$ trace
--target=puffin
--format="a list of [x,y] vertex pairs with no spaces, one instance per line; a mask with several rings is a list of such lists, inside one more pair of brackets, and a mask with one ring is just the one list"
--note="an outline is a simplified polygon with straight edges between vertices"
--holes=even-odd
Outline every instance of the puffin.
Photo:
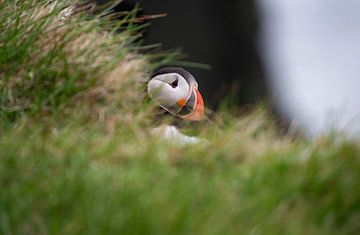
[[180,67],[166,67],[158,70],[152,75],[147,85],[147,90],[150,98],[159,106],[173,115],[187,121],[199,121],[203,120],[205,116],[204,114],[205,110],[203,98],[198,88],[198,83],[192,74],[186,70]]

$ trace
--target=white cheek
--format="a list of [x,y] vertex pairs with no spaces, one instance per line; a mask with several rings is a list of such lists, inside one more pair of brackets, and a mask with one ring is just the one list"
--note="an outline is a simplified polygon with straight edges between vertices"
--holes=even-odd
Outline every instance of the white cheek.
[[188,95],[189,91],[189,86],[185,81],[179,80],[179,85],[175,88],[173,88],[169,85],[168,84],[161,81],[155,79],[155,80],[150,81],[148,84],[148,92],[150,97],[159,105],[169,107],[175,105],[179,99],[186,99]]

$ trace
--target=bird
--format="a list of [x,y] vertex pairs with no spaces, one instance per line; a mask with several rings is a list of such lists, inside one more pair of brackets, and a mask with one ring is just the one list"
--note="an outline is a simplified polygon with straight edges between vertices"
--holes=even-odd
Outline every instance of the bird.
[[198,83],[192,74],[186,70],[180,67],[166,67],[158,70],[152,75],[147,85],[147,90],[150,98],[159,106],[175,116],[188,121],[201,121],[205,117],[204,112],[205,114],[204,100],[198,88]]

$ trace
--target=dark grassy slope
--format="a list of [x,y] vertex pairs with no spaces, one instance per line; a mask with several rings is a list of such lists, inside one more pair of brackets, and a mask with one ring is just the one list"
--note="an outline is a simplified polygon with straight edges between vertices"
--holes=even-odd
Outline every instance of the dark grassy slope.
[[[358,234],[360,230],[360,145],[354,141],[347,141],[334,134],[315,141],[279,136],[271,120],[261,109],[240,117],[233,117],[228,110],[219,113],[216,121],[197,125],[185,125],[183,131],[208,139],[209,144],[184,147],[159,140],[149,133],[156,123],[165,123],[169,121],[156,116],[155,107],[144,98],[142,79],[154,65],[149,61],[156,55],[139,55],[131,44],[133,28],[118,34],[112,34],[104,30],[104,22],[94,19],[82,19],[82,15],[65,22],[58,22],[58,12],[53,12],[39,1],[24,1],[16,5],[7,1],[0,1],[4,14],[0,15],[1,28],[0,55],[1,76],[0,183],[0,234],[291,234]],[[39,18],[35,16],[40,12],[45,13]]]

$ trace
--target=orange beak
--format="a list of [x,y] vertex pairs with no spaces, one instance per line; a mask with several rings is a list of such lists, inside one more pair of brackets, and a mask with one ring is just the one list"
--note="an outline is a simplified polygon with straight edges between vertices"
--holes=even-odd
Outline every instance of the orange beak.
[[192,113],[185,117],[184,118],[184,119],[192,121],[199,121],[203,119],[204,117],[204,112],[205,108],[204,107],[204,103],[203,98],[200,93],[197,89],[198,88],[194,88],[195,90],[196,96],[196,100],[194,110]]
[[184,107],[186,103],[186,100],[185,99],[181,99],[177,101],[177,105],[180,107]]

